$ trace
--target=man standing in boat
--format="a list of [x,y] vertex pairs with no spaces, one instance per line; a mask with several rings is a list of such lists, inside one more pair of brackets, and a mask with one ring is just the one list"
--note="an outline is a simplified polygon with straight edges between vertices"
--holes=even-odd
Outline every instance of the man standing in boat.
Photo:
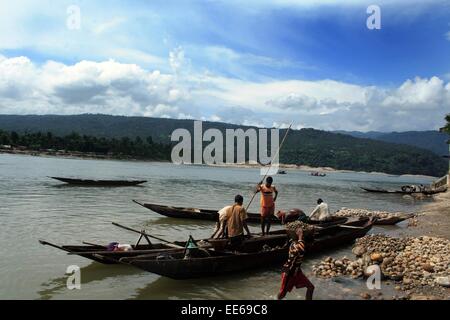
[[235,204],[227,210],[226,219],[228,236],[232,247],[237,247],[241,244],[244,239],[244,228],[246,232],[247,232],[248,236],[252,236],[247,225],[246,220],[248,218],[247,213],[243,205],[243,197],[240,195],[235,195]]
[[305,250],[305,243],[303,240],[303,231],[302,227],[298,227],[294,232],[288,232],[292,240],[289,250],[288,259],[282,268],[282,281],[280,290],[278,294],[278,299],[283,299],[288,291],[289,293],[294,287],[299,288],[307,287],[306,300],[312,300],[314,290],[314,286],[303,273],[301,267]]
[[275,212],[275,202],[278,196],[278,192],[276,188],[272,184],[274,179],[270,176],[266,178],[266,183],[264,184],[261,182],[257,187],[256,192],[261,192],[261,200],[260,204],[261,208],[260,210],[261,218],[261,225],[262,235],[268,234],[270,230],[271,224],[271,219]]

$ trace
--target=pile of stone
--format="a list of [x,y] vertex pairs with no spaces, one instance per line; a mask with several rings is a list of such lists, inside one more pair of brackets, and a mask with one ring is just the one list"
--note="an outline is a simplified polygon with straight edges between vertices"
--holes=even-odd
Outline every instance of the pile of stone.
[[446,239],[426,236],[415,238],[395,238],[383,235],[369,235],[357,240],[352,250],[357,259],[353,260],[344,257],[341,259],[326,258],[320,264],[313,266],[313,270],[316,276],[324,277],[328,278],[343,275],[355,278],[362,277],[367,277],[371,275],[373,271],[369,267],[373,265],[379,265],[383,278],[401,282],[402,286],[398,289],[409,290],[423,286],[450,286],[450,241]]
[[313,232],[315,231],[315,227],[309,224],[299,221],[295,221],[286,224],[285,227],[288,234],[291,233],[295,233],[295,232],[298,228],[302,228],[303,232],[308,234]]
[[375,217],[380,219],[384,218],[393,217],[398,217],[403,216],[406,214],[402,212],[398,212],[376,211],[372,211],[365,209],[351,208],[347,208],[343,207],[335,213],[336,216],[347,217]]

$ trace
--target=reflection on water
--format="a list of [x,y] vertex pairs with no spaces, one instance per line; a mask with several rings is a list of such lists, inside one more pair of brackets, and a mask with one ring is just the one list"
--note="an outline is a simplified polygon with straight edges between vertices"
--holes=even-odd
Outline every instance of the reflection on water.
[[[81,280],[81,286],[84,286],[92,282],[101,281],[107,281],[108,278],[139,274],[141,272],[137,269],[128,267],[128,266],[119,264],[117,265],[104,265],[96,262],[92,262],[87,266],[80,268]],[[68,275],[65,275],[48,280],[41,284],[41,288],[38,292],[41,299],[51,299],[56,297],[64,291],[68,290],[67,285]]]
[[[172,280],[121,265],[115,266],[93,263],[82,257],[70,255],[56,249],[40,245],[37,240],[42,239],[61,244],[76,244],[85,241],[104,244],[114,241],[125,243],[136,243],[136,234],[111,225],[112,221],[138,229],[144,228],[151,234],[170,240],[186,240],[191,234],[197,239],[209,237],[214,226],[212,222],[176,219],[162,217],[132,202],[133,199],[149,202],[180,206],[218,209],[232,202],[235,194],[241,193],[247,201],[251,196],[254,185],[260,178],[258,169],[191,166],[178,166],[162,163],[64,159],[7,155],[0,155],[0,256],[0,298],[24,299],[162,299],[171,298],[250,299],[255,298],[274,299],[279,285],[279,272],[278,268],[213,278],[179,281]],[[343,207],[361,207],[370,209],[411,212],[417,210],[417,203],[411,197],[372,194],[361,191],[360,186],[393,188],[410,183],[429,183],[431,179],[412,177],[401,177],[355,173],[330,173],[324,178],[310,176],[308,172],[287,170],[288,174],[275,177],[275,183],[280,192],[277,204],[279,209],[300,208],[308,212],[312,210],[318,197],[325,199],[333,211]],[[140,186],[130,187],[93,187],[71,186],[52,180],[47,176],[65,176],[102,179],[145,179],[147,183]],[[346,284],[313,278],[317,288],[316,298],[334,298],[346,291]],[[67,290],[65,271],[69,265],[81,266],[82,290]],[[399,227],[379,228],[375,230],[397,235],[404,232],[404,224]],[[323,256],[319,256],[305,260],[305,272],[309,272],[313,263]],[[287,297],[295,299],[303,298],[304,291],[298,290]],[[350,254],[350,246],[332,254]],[[258,212],[258,200],[249,207],[252,212]],[[353,291],[361,287],[361,282],[353,282]],[[254,225],[250,229],[257,233],[259,228]]]

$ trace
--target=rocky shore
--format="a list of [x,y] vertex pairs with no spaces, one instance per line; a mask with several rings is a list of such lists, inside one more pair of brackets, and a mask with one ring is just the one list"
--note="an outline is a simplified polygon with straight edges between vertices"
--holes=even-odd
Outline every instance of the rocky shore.
[[[413,237],[397,238],[379,234],[366,236],[357,240],[352,250],[355,259],[344,257],[337,259],[328,257],[313,267],[314,274],[319,277],[328,278],[343,276],[349,276],[353,278],[366,278],[372,275],[375,266],[379,267],[383,282],[393,282],[400,295],[391,298],[413,299],[419,297],[431,297],[435,299],[450,299],[450,241],[444,238],[424,236],[420,237]],[[370,293],[363,298],[370,297]]]
[[[375,230],[384,233],[368,235],[357,240],[352,249],[353,257],[328,257],[313,266],[312,271],[317,278],[338,280],[341,277],[350,277],[356,279],[361,279],[362,286],[366,286],[365,281],[372,275],[373,269],[368,269],[369,265],[379,267],[381,278],[381,290],[366,290],[359,295],[363,299],[450,299],[450,192],[435,195],[419,205],[414,218],[410,219],[407,225]],[[402,215],[402,212],[373,211],[362,209],[355,209],[343,208],[337,212],[339,216],[354,217],[363,216],[383,218],[395,215]],[[396,237],[389,236],[393,228],[397,229]]]

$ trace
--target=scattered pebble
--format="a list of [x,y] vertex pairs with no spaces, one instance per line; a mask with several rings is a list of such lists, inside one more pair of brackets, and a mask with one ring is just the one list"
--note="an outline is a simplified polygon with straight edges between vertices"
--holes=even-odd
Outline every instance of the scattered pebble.
[[349,276],[353,278],[363,278],[372,275],[367,268],[372,265],[379,265],[384,280],[396,281],[395,289],[403,291],[409,295],[426,287],[433,289],[433,293],[445,288],[450,287],[450,241],[443,238],[424,236],[415,238],[411,237],[401,238],[396,238],[380,234],[376,234],[357,239],[352,251],[357,258],[353,260],[346,257],[339,259],[328,257],[313,267],[313,271],[316,276],[327,278],[339,276]]
[[365,292],[360,294],[361,298],[365,299],[366,300],[371,299],[371,295],[369,293]]

